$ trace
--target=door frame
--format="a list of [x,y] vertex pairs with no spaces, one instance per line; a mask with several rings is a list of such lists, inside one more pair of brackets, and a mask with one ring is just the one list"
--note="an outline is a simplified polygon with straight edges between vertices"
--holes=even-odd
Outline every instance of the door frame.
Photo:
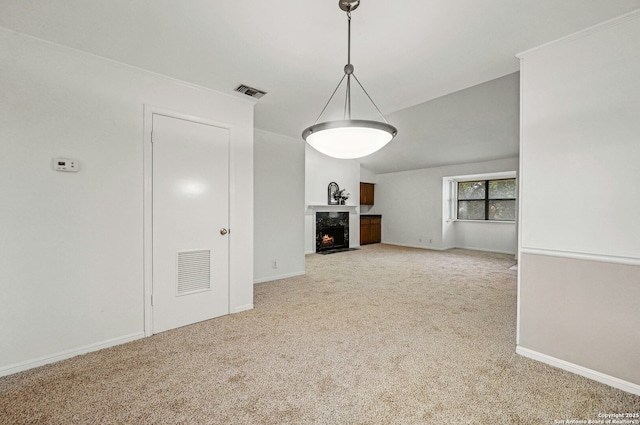
[[[153,308],[152,304],[153,282],[153,175],[153,155],[152,142],[153,114],[161,115],[171,118],[179,119],[226,129],[229,131],[229,144],[232,139],[233,126],[225,123],[175,111],[167,108],[144,104],[143,109],[143,229],[143,277],[144,282],[143,286],[144,334],[146,338],[154,334],[153,325]],[[229,222],[231,222],[231,199],[233,183],[231,169],[231,144],[230,146],[227,161],[229,162],[228,195],[228,212]],[[231,312],[230,298],[231,296],[230,277],[228,283],[229,287],[227,303]],[[231,249],[229,249],[229,269],[231,261]],[[229,246],[231,245],[229,237]]]

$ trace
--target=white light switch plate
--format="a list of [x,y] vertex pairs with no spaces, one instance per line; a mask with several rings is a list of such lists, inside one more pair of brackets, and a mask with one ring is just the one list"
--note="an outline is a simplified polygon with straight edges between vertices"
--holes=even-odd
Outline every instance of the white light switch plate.
[[54,170],[58,171],[71,172],[78,172],[79,162],[76,160],[65,158],[55,158],[53,161],[53,166]]

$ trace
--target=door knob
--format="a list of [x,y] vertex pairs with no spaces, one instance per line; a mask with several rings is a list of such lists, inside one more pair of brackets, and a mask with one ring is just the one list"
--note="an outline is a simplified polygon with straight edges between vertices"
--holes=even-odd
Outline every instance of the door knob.
[[220,234],[222,235],[226,235],[228,232],[229,231],[225,228],[221,228],[223,229],[220,229]]

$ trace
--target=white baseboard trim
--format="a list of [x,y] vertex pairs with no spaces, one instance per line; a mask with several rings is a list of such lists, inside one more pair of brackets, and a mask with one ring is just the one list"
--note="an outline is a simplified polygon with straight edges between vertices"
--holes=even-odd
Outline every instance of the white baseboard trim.
[[553,357],[521,346],[516,346],[516,353],[523,356],[549,365],[593,380],[636,395],[640,395],[640,385],[617,378],[559,359]]
[[464,249],[478,251],[498,253],[515,255],[516,253],[512,251],[491,250],[491,249],[471,247],[454,246],[442,247],[438,247],[419,245],[415,245],[395,243],[390,242],[382,241],[383,244],[398,246],[413,248],[430,250],[445,251],[451,249]]
[[139,332],[133,334],[111,339],[70,350],[65,351],[31,360],[2,367],[0,367],[0,377],[9,375],[37,367],[67,359],[81,355],[133,341],[145,337],[144,332]]
[[408,244],[406,244],[396,243],[384,241],[380,242],[383,244],[397,246],[412,248],[430,250],[443,251],[450,248],[433,247],[429,246],[412,245]]
[[247,304],[245,305],[239,306],[234,308],[232,312],[232,314],[239,313],[241,312],[250,310],[254,308],[254,305],[252,304]]
[[483,248],[471,247],[456,246],[455,248],[462,249],[472,250],[476,251],[489,252],[514,255],[517,253],[515,251],[511,251],[499,250]]
[[286,274],[262,278],[254,280],[254,284],[257,284],[272,281],[277,280],[294,277],[302,275],[304,275],[307,273],[304,271],[298,271],[300,272],[295,272]]

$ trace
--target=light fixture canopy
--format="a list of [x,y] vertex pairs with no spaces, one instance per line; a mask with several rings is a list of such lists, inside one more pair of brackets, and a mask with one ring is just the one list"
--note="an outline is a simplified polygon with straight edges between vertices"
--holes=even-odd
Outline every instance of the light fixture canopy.
[[[320,152],[329,156],[342,159],[352,159],[367,156],[380,149],[393,139],[397,133],[397,129],[388,123],[385,117],[354,74],[354,66],[350,63],[351,19],[351,12],[359,6],[361,0],[339,0],[339,9],[346,11],[348,20],[348,54],[347,63],[344,68],[344,74],[334,91],[322,110],[315,123],[303,131],[302,136],[307,143]],[[385,122],[351,119],[351,78],[356,81],[369,100]],[[346,78],[346,93],[344,113],[344,120],[318,122],[337,91]]]

